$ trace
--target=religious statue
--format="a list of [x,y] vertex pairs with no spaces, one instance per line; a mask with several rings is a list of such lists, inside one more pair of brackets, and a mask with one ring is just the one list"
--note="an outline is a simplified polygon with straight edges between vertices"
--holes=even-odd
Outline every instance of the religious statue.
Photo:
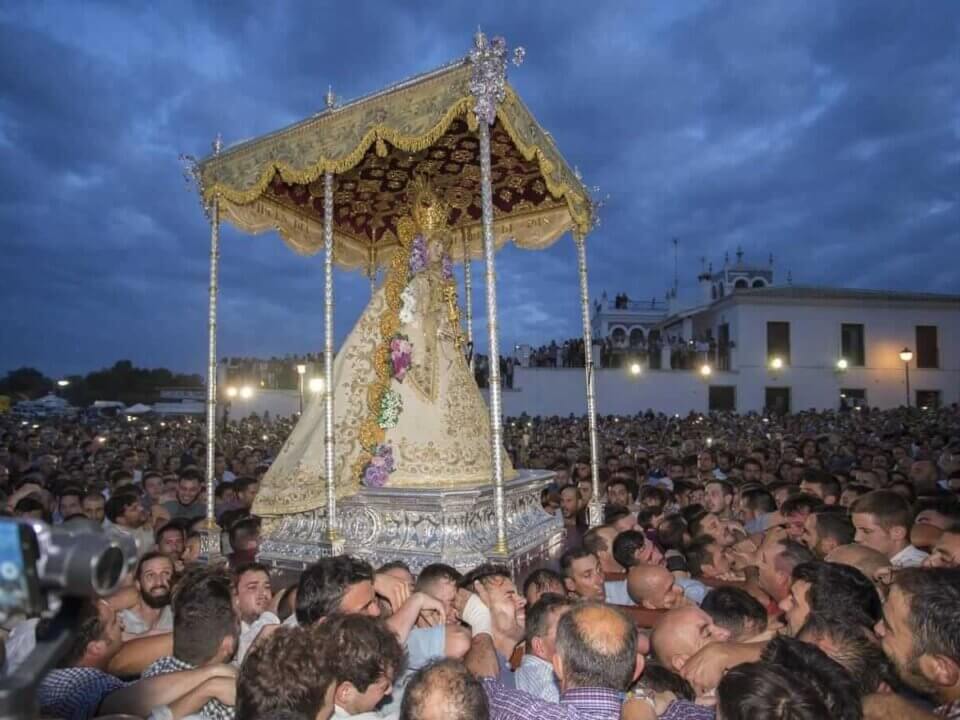
[[[416,177],[408,190],[409,214],[398,222],[399,247],[393,256],[383,285],[377,290],[337,354],[333,367],[335,462],[335,487],[338,498],[353,494],[363,487],[478,487],[493,482],[489,412],[464,355],[455,279],[448,251],[451,239],[447,224],[450,209],[423,177]],[[325,504],[325,405],[322,396],[311,401],[262,482],[253,512],[264,517],[317,510]],[[505,452],[503,458],[505,480],[516,475]]]

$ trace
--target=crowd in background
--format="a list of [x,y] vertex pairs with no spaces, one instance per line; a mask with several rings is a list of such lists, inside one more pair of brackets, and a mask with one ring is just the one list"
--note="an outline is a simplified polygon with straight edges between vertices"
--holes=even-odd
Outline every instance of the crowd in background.
[[[204,430],[197,421],[99,420],[89,425],[63,420],[30,423],[0,415],[0,482],[6,514],[133,537],[140,551],[136,572],[118,593],[84,604],[70,651],[39,687],[45,717],[82,718],[119,713],[152,718],[398,718],[431,720],[688,719],[960,718],[960,411],[949,409],[803,413],[779,417],[731,414],[668,416],[650,413],[597,419],[601,444],[597,482],[593,483],[586,418],[510,418],[505,425],[505,443],[517,466],[550,469],[555,480],[541,492],[542,507],[561,518],[566,532],[562,556],[518,575],[491,563],[470,569],[434,564],[414,573],[399,560],[376,568],[350,555],[326,558],[299,572],[278,572],[256,562],[262,528],[252,509],[262,476],[293,426],[292,420],[247,420],[227,426],[215,457],[215,534],[222,533],[222,559],[206,564],[201,556],[207,525]],[[19,617],[6,626],[4,673],[14,672],[48,628],[40,618]]]

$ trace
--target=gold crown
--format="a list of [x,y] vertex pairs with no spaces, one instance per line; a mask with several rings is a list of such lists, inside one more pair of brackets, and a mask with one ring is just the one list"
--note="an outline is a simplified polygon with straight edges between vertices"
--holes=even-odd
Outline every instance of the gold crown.
[[446,228],[451,206],[434,191],[428,179],[422,175],[417,175],[412,181],[406,193],[411,200],[411,213],[414,220],[422,232],[429,234],[437,230]]

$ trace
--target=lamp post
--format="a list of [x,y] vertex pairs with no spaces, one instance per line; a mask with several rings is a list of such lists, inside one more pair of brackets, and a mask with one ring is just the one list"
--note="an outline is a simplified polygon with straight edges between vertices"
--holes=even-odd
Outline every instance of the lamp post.
[[911,406],[910,395],[909,364],[913,357],[913,353],[910,349],[905,347],[899,354],[900,359],[904,362],[905,376],[906,400],[906,407],[908,408]]
[[299,412],[302,416],[304,408],[304,378],[307,368],[305,364],[297,364],[296,369],[298,374],[299,384]]

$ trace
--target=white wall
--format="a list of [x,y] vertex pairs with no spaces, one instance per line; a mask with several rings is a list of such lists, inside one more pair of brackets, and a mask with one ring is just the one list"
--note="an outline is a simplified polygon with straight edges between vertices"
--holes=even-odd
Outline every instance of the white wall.
[[[917,390],[940,390],[942,404],[960,403],[960,310],[932,303],[874,300],[855,302],[844,300],[810,300],[802,302],[742,301],[732,298],[695,317],[694,330],[712,327],[716,338],[718,325],[727,321],[735,347],[731,352],[732,372],[714,372],[707,382],[695,371],[646,370],[639,376],[631,376],[625,368],[596,370],[597,407],[600,414],[631,414],[649,409],[670,414],[708,411],[708,385],[734,385],[738,412],[760,411],[764,409],[766,387],[790,387],[792,411],[838,408],[841,388],[866,390],[866,402],[873,407],[888,408],[903,405],[906,399],[905,372],[898,353],[906,346],[916,352],[916,325],[938,326],[939,370],[919,370],[912,360],[910,371],[911,405],[915,400]],[[513,389],[503,392],[504,414],[563,415],[585,413],[584,369],[516,368]],[[835,365],[840,356],[840,330],[843,323],[863,323],[865,339],[865,365],[838,372]],[[767,368],[766,323],[770,321],[790,322],[790,363],[776,372]]]
[[[269,412],[271,418],[292,416],[299,411],[299,392],[290,390],[271,390],[257,389],[251,399],[235,398],[231,400],[228,412],[230,420],[238,420],[248,417],[254,413],[262,417],[265,412]],[[221,400],[218,404],[218,413],[221,418],[225,408],[225,403]],[[310,393],[307,393],[307,402],[311,402]]]

